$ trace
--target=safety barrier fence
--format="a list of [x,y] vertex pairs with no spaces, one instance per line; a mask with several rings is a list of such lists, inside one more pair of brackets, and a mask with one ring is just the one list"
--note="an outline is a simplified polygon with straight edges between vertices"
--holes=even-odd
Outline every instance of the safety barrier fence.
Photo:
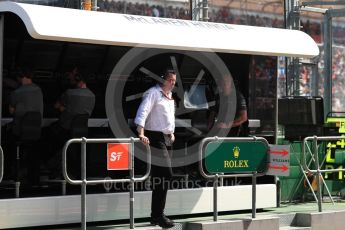
[[[226,142],[241,143],[245,144],[250,143],[254,144],[256,143],[260,143],[264,146],[264,150],[263,154],[267,157],[268,153],[269,149],[269,145],[266,139],[261,137],[252,137],[244,137],[242,138],[238,137],[234,138],[228,137],[212,137],[204,138],[201,142],[199,146],[199,170],[202,176],[207,179],[214,179],[213,188],[213,220],[217,222],[218,216],[218,206],[217,208],[218,198],[217,194],[218,192],[218,179],[222,180],[224,178],[248,177],[252,177],[252,218],[256,218],[256,177],[265,175],[265,172],[258,172],[257,170],[241,171],[241,173],[234,173],[226,174],[225,175],[226,171],[219,171],[219,173],[215,173],[209,174],[204,171],[204,163],[203,158],[204,154],[204,148],[206,144]],[[267,166],[267,158],[265,158],[266,160],[264,163]],[[255,154],[255,152],[251,152],[248,154]],[[265,169],[267,172],[267,167]]]
[[[87,185],[93,184],[114,183],[123,183],[127,182],[130,183],[130,194],[129,198],[130,212],[130,228],[133,229],[134,227],[134,183],[143,181],[147,179],[150,173],[151,169],[151,151],[149,145],[146,145],[147,157],[147,169],[145,175],[139,178],[135,178],[133,165],[134,159],[134,142],[140,142],[139,138],[112,138],[96,139],[78,138],[76,139],[71,139],[66,142],[63,148],[62,156],[62,160],[63,174],[65,179],[69,184],[76,185],[81,185],[81,229],[86,230],[86,189]],[[126,179],[113,179],[91,180],[86,180],[86,147],[87,143],[130,143],[129,160],[129,172],[130,178]],[[67,150],[69,146],[74,143],[81,143],[81,180],[73,180],[68,176],[67,169]]]
[[[301,177],[294,191],[294,192],[291,193],[289,199],[290,203],[292,203],[292,200],[295,195],[303,182],[304,181],[308,186],[316,202],[318,202],[317,194],[315,192],[311,182],[309,181],[308,176],[306,173],[303,173],[303,177]],[[307,163],[308,167],[314,162],[315,164],[315,159],[311,150],[310,146],[307,144],[303,146],[306,147],[307,151],[306,151],[310,157],[309,161],[305,163]],[[323,185],[333,205],[335,204],[330,191],[325,181],[321,181],[323,182]],[[298,163],[298,165],[300,168],[301,172],[302,172],[306,171],[304,170],[302,161],[295,155],[294,154],[295,159]],[[322,163],[319,164],[321,168],[324,164],[326,159],[326,156],[321,162]],[[294,150],[293,145],[291,145],[290,149],[294,151],[292,152],[296,152],[298,150]]]
[[[322,178],[322,173],[335,172],[344,172],[345,170],[345,169],[320,169],[320,164],[318,152],[318,141],[335,141],[344,140],[345,136],[323,136],[321,137],[315,136],[311,137],[308,137],[304,138],[302,148],[302,163],[304,170],[308,172],[309,173],[316,174],[317,186],[318,186],[317,191],[318,212],[322,212],[322,189],[321,184],[323,179]],[[308,141],[309,142],[312,141],[312,154],[315,160],[315,165],[316,169],[310,169],[309,166],[306,162],[306,150],[305,146],[306,146]]]
[[4,164],[4,159],[3,150],[1,146],[0,147],[0,182],[1,182],[3,178]]

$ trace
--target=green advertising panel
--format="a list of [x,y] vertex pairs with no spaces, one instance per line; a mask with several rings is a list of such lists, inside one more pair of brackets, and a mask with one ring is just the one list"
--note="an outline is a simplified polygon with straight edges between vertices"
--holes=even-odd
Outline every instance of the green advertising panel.
[[259,173],[267,171],[267,163],[268,147],[265,143],[256,141],[256,142],[251,141],[249,142],[211,142],[207,144],[205,151],[205,160],[206,170],[211,173],[232,173],[259,172]]

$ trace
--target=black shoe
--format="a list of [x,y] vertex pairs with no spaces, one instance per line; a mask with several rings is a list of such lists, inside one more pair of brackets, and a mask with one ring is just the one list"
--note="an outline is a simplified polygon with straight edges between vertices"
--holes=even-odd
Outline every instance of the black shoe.
[[151,217],[151,219],[150,223],[153,225],[158,225],[163,228],[171,228],[175,226],[174,222],[168,218],[164,215],[160,217]]

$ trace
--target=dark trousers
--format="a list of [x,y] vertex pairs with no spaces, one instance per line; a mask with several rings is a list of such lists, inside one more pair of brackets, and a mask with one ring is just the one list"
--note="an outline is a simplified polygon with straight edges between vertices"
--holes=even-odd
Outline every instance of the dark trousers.
[[145,130],[145,135],[149,138],[150,142],[151,151],[152,159],[151,167],[152,185],[152,192],[151,213],[151,217],[160,217],[164,214],[164,210],[166,202],[167,192],[170,185],[170,181],[172,177],[171,157],[172,151],[171,146],[167,146],[164,139],[163,133],[159,132]]

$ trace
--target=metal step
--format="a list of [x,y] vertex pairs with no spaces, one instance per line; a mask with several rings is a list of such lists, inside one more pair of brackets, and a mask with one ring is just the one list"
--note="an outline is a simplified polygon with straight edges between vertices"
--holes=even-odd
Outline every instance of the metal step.
[[289,213],[285,214],[280,214],[275,217],[279,217],[279,226],[281,227],[290,226],[294,225],[294,222],[296,214],[294,213]]
[[275,230],[279,229],[279,218],[275,217],[262,217],[264,216],[253,219],[249,218],[242,219],[224,220],[223,220],[216,222],[210,221],[196,222],[192,222],[187,224],[187,228],[184,229],[187,230],[219,230],[223,229],[242,230]]
[[325,211],[321,212],[305,213],[297,213],[296,216],[296,220],[294,224],[294,225],[299,226],[305,226],[309,227],[309,226],[314,230],[323,230],[327,229],[338,230],[343,230],[344,228],[345,210],[341,210],[337,211]]
[[302,227],[288,226],[282,226],[284,227],[280,227],[279,230],[310,230],[313,228],[309,227]]

